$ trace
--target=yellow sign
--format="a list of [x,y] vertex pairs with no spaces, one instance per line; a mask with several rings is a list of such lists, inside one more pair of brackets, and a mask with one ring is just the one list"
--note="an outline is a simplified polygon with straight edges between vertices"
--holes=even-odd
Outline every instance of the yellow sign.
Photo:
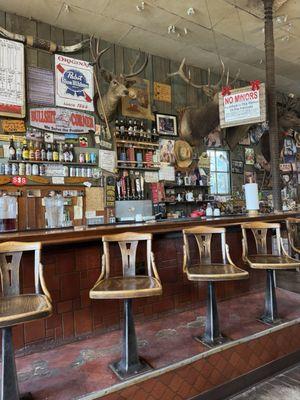
[[169,85],[157,82],[154,82],[154,99],[159,101],[171,103],[171,86]]
[[18,120],[10,119],[12,120],[7,119],[9,120],[3,120],[1,121],[2,127],[3,132],[12,133],[17,133],[15,132],[22,133],[26,131],[25,122],[22,120]]

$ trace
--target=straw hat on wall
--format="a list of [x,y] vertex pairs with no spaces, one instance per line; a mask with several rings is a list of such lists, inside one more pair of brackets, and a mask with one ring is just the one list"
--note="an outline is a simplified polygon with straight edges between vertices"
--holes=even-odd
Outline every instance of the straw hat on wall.
[[193,152],[192,148],[189,143],[183,140],[178,140],[175,142],[174,151],[175,157],[178,168],[189,168],[193,161]]

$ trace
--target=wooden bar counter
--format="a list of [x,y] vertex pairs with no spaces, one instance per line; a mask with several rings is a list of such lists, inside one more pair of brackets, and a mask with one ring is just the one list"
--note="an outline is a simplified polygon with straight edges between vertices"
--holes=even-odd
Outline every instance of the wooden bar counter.
[[[45,230],[6,233],[0,234],[0,242],[12,240],[25,241],[41,241],[43,245],[42,261],[45,269],[45,280],[52,297],[54,311],[52,317],[13,328],[16,348],[33,350],[37,345],[43,348],[117,328],[119,327],[122,313],[122,304],[117,300],[92,301],[89,297],[89,291],[99,276],[102,250],[101,239],[102,234],[119,233],[129,231],[154,233],[153,246],[157,268],[163,285],[163,295],[152,298],[134,300],[134,310],[137,319],[154,319],[164,313],[170,313],[185,309],[197,307],[206,300],[206,285],[188,282],[183,275],[182,268],[183,255],[182,250],[182,229],[198,225],[220,225],[228,227],[227,240],[234,263],[247,270],[242,260],[242,249],[240,223],[250,221],[283,221],[288,217],[299,216],[300,212],[286,212],[287,213],[261,215],[252,218],[245,215],[202,219],[185,219],[150,223],[103,225],[95,227],[85,227],[73,229]],[[265,276],[251,269],[249,280],[218,283],[216,288],[218,300],[230,298],[259,289],[265,284]],[[33,257],[24,255],[21,273],[21,285],[25,293],[33,291]],[[121,254],[115,246],[111,263],[112,274],[120,273]],[[137,268],[142,271],[144,267],[143,258],[144,250],[142,246],[137,252]],[[213,242],[213,256],[217,259],[220,254],[220,246]]]

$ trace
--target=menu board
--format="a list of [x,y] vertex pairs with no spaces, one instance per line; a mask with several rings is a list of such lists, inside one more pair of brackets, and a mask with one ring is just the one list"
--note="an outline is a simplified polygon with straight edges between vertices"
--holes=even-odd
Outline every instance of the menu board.
[[21,118],[25,118],[25,89],[24,66],[24,44],[0,38],[0,115]]

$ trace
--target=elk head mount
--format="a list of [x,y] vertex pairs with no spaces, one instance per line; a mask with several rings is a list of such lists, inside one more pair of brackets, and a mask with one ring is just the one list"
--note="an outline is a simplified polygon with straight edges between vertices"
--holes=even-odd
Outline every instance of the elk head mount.
[[[93,62],[96,69],[95,80],[100,75],[109,84],[107,92],[102,96],[100,92],[100,84],[97,79],[96,85],[98,93],[98,96],[96,100],[96,107],[99,115],[102,120],[111,121],[116,112],[119,102],[121,98],[129,95],[129,88],[137,82],[131,79],[132,78],[142,73],[148,64],[148,55],[145,55],[144,63],[137,69],[135,69],[141,59],[141,54],[140,50],[135,60],[130,66],[130,70],[128,74],[124,73],[117,75],[110,71],[109,71],[102,66],[101,61],[102,57],[110,48],[108,47],[100,51],[100,41],[98,38],[95,45],[93,45],[93,38],[90,39],[90,49]],[[123,71],[124,69],[124,63],[123,65]]]
[[[207,84],[199,84],[193,83],[189,72],[189,76],[186,76],[184,69],[185,63],[185,57],[181,63],[178,71],[168,74],[168,77],[178,76],[185,82],[195,88],[202,90],[210,100],[207,103],[200,107],[185,107],[179,110],[179,128],[180,136],[192,145],[197,146],[201,143],[202,139],[219,126],[219,114],[218,95],[225,73],[225,67],[223,61],[221,61],[221,75],[219,81],[215,84],[211,84],[210,79],[210,69],[208,69],[208,80]],[[239,70],[234,79],[229,84],[229,70],[228,72],[226,85],[233,85],[239,75]]]

